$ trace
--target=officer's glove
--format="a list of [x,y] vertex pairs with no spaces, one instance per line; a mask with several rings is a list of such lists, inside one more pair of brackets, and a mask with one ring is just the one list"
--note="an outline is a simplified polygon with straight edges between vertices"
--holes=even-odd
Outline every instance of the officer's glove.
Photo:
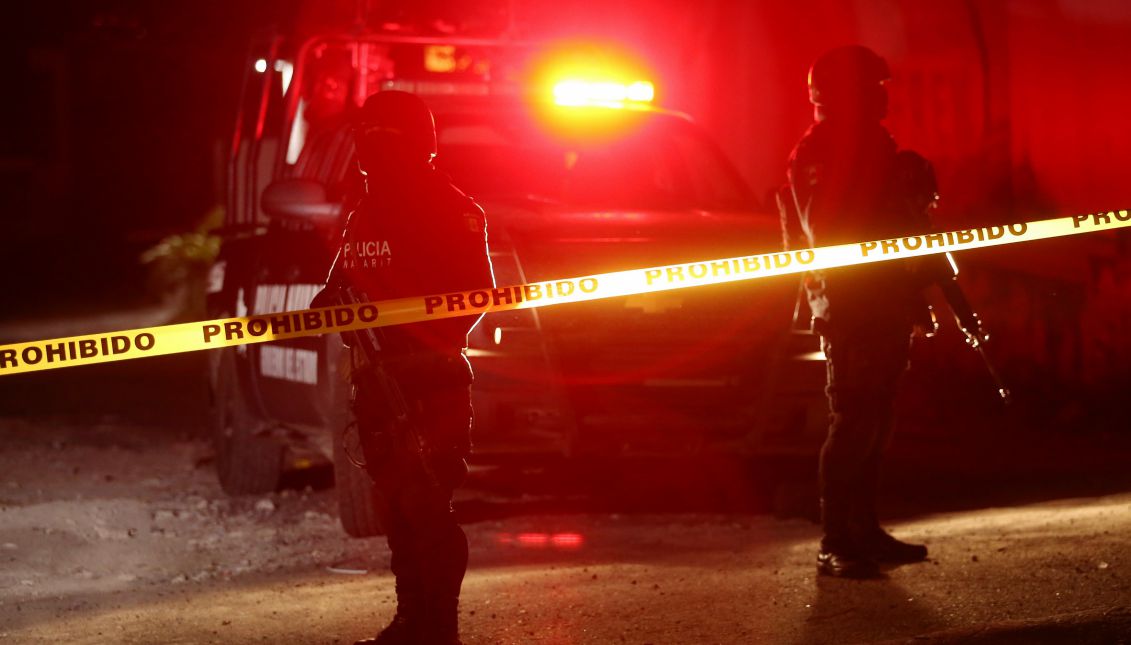
[[960,321],[960,327],[966,337],[967,344],[976,349],[984,345],[989,339],[989,332],[983,327],[980,319],[977,315],[972,313],[969,319]]
[[[310,308],[319,308],[337,306],[345,304],[340,287],[336,284],[328,284],[317,293],[311,301]],[[346,347],[351,347],[360,346],[355,332],[347,331],[340,333],[341,340]]]
[[469,472],[468,464],[465,458],[457,451],[439,450],[430,452],[427,458],[436,478],[438,484],[442,487],[449,489],[458,488],[465,480]]
[[334,306],[341,304],[341,297],[339,293],[339,288],[335,285],[327,285],[317,293],[311,301],[310,308],[318,308]]
[[916,309],[912,322],[912,336],[916,338],[932,338],[938,330],[938,323],[933,308],[924,301]]

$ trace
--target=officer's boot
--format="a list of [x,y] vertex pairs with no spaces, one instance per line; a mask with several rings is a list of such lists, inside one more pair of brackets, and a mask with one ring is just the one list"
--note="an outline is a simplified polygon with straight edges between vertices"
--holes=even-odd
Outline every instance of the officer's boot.
[[853,538],[861,551],[871,559],[882,564],[903,564],[924,561],[929,553],[925,545],[904,542],[892,536],[880,526],[876,509],[876,500],[879,477],[878,463],[866,464],[865,475],[856,493],[852,511],[852,530]]
[[924,561],[927,557],[929,551],[925,545],[905,542],[894,537],[881,527],[873,509],[868,509],[857,516],[854,528],[854,539],[860,550],[871,559],[879,563],[888,564],[904,564]]
[[899,540],[878,526],[875,530],[858,538],[861,550],[876,562],[890,564],[902,564],[920,562],[927,559],[929,549],[923,544],[910,543]]
[[426,608],[419,594],[404,591],[398,584],[397,595],[397,609],[394,618],[377,636],[373,638],[356,641],[354,645],[417,645],[422,642],[422,626],[427,620],[425,614]]
[[848,523],[848,509],[843,500],[825,498],[821,499],[822,522],[825,534],[821,542],[817,558],[818,574],[846,578],[863,579],[880,577],[881,573],[876,562],[860,549],[852,538]]
[[428,618],[423,626],[419,643],[423,645],[462,645],[459,635],[458,620],[458,613],[459,597],[442,597],[432,598],[427,606],[428,612]]

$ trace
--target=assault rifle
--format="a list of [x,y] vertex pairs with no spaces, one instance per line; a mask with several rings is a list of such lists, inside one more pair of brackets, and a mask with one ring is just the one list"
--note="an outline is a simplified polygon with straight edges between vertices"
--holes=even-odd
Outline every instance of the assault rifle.
[[[986,369],[996,386],[1000,397],[1007,406],[1011,401],[1011,394],[987,353],[985,345],[989,337],[957,281],[958,268],[952,254],[946,253],[922,259],[928,264],[931,280],[938,285],[951,309],[959,328],[965,335],[968,343],[979,355]],[[908,150],[897,152],[897,170],[904,193],[903,197],[908,211],[925,229],[930,227],[929,212],[936,208],[939,199],[937,178],[932,164],[919,154]]]
[[968,344],[977,351],[986,369],[997,388],[998,394],[1007,406],[1012,402],[1011,394],[986,351],[986,344],[989,339],[989,335],[982,326],[980,318],[973,310],[963,291],[957,282],[957,266],[950,254],[946,252],[945,257],[949,266],[939,272],[941,273],[936,281],[952,312],[959,328],[965,335]]
[[[399,383],[388,371],[385,355],[391,344],[381,328],[365,328],[347,333],[352,336],[345,340],[346,344],[359,350],[364,358],[364,365],[354,367],[360,373],[360,377],[372,383],[383,398],[392,416],[392,431],[395,449],[404,449],[410,460],[422,473],[429,488],[440,489],[439,481],[433,468],[429,463],[411,411]],[[351,285],[326,286],[327,291],[333,290],[336,304],[353,305],[369,302],[368,298]]]

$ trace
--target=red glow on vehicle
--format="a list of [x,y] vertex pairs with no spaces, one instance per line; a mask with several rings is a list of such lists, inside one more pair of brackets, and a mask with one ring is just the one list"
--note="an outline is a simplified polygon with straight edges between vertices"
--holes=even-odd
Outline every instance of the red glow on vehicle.
[[520,546],[531,547],[544,547],[550,542],[550,535],[543,533],[522,533],[517,536],[517,541]]
[[550,548],[562,550],[575,550],[581,548],[584,544],[584,538],[582,534],[572,532],[558,533],[534,532],[525,532],[515,535],[508,533],[502,533],[497,536],[497,540],[500,545],[514,546],[538,549]]
[[580,548],[583,544],[583,536],[576,533],[563,533],[551,535],[551,542],[555,547],[565,549],[573,549]]

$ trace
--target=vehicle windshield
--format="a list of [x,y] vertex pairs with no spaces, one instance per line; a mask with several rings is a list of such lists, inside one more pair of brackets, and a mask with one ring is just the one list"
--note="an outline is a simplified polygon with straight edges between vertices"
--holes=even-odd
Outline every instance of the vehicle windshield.
[[481,200],[533,200],[581,208],[672,210],[742,210],[751,207],[747,189],[717,149],[693,125],[678,117],[653,113],[624,116],[627,135],[593,142],[581,136],[551,135],[536,123],[499,112],[491,114],[437,114],[438,146],[437,167],[450,174],[455,185]]

